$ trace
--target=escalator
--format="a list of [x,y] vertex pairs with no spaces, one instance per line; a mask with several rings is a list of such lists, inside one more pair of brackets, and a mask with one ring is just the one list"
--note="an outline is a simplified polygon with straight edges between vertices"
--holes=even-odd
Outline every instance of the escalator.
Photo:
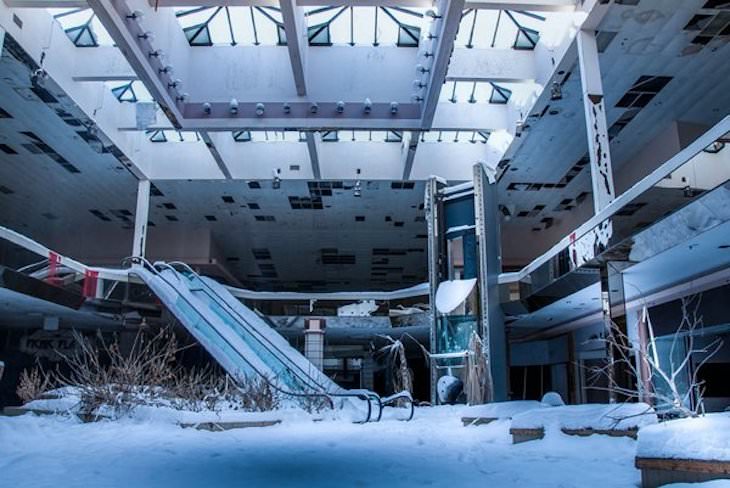
[[129,272],[141,278],[183,325],[220,364],[235,379],[258,377],[268,382],[270,386],[285,396],[305,400],[319,399],[333,408],[353,410],[360,415],[360,422],[379,421],[385,406],[404,403],[408,406],[407,421],[413,417],[413,401],[408,393],[404,392],[382,399],[376,393],[366,390],[346,390],[340,387],[315,367],[262,319],[238,300],[224,287],[213,280],[199,275],[183,263],[157,263],[153,265],[141,259],[134,259],[135,264]]

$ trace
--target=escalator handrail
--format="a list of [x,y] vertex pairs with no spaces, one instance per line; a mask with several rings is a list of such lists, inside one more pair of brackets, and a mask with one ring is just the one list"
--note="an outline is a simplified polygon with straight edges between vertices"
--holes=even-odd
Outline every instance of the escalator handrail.
[[[167,267],[176,273],[175,265],[183,267],[189,273],[199,281],[205,288],[204,292],[220,306],[225,307],[229,313],[235,315],[241,322],[245,324],[249,333],[255,333],[257,341],[270,353],[274,356],[290,371],[292,371],[291,366],[287,366],[286,362],[297,368],[305,378],[332,397],[345,397],[350,398],[355,397],[361,400],[363,395],[368,396],[368,409],[371,410],[370,400],[373,399],[377,402],[378,408],[378,415],[376,421],[381,420],[383,406],[380,396],[376,393],[368,390],[356,391],[350,391],[344,390],[345,393],[327,392],[324,386],[315,379],[298,365],[289,359],[283,351],[253,326],[250,324],[248,320],[226,302],[226,300],[204,281],[200,275],[193,270],[185,263],[177,261],[169,263],[156,262],[153,266]],[[274,354],[267,345],[275,349],[280,354]],[[314,389],[310,383],[309,387]],[[282,357],[286,359],[286,361],[282,360]]]
[[[289,360],[284,352],[279,347],[258,331],[255,327],[251,325],[249,321],[228,304],[225,299],[218,294],[215,290],[202,280],[202,277],[193,271],[187,264],[180,262],[171,262],[169,263],[155,263],[155,265],[167,266],[174,270],[174,266],[177,265],[185,268],[185,270],[198,280],[205,288],[204,292],[218,304],[227,309],[228,313],[234,314],[239,320],[245,324],[249,333],[256,335],[256,340],[265,347],[262,341],[264,341],[296,368],[303,376],[313,384],[326,392],[326,388],[302,368],[294,362]],[[276,356],[282,362],[280,358]]]
[[[178,293],[177,296],[184,300],[190,308],[196,311],[198,315],[224,342],[230,346],[233,351],[258,375],[271,387],[282,394],[294,397],[307,398],[317,397],[326,399],[330,405],[331,410],[335,409],[334,402],[331,395],[322,392],[304,393],[291,392],[286,390],[271,382],[269,378],[259,370],[218,331],[202,313],[198,312],[194,305],[184,296]],[[174,285],[165,277],[150,263],[145,258],[139,257],[132,257],[127,259],[134,263],[141,263],[144,267],[149,268],[152,273],[161,279],[169,286],[174,289]],[[364,394],[348,395],[353,396],[361,400],[365,400],[368,406],[366,419],[359,423],[367,423],[371,420],[372,410],[368,397]],[[133,274],[135,272],[129,271]]]

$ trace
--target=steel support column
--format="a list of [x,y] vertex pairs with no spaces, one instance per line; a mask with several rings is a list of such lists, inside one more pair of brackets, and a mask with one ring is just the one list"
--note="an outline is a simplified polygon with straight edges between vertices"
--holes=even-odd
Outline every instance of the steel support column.
[[615,198],[615,194],[607,128],[605,105],[595,32],[580,30],[577,35],[577,40],[583,100],[585,115],[591,171],[594,208],[594,213],[598,213]]
[[150,188],[151,185],[149,180],[139,180],[138,187],[134,228],[134,236],[133,241],[132,256],[141,257],[145,257],[145,250],[146,246],[149,210]]
[[[436,343],[438,319],[438,311],[435,304],[435,297],[441,274],[440,257],[441,229],[442,225],[439,210],[440,205],[438,195],[440,185],[437,178],[432,177],[427,181],[425,195],[425,207],[427,223],[428,241],[429,283],[429,297],[431,316],[429,350],[436,351]],[[437,404],[437,370],[432,359],[430,365],[430,397],[432,406]]]
[[608,387],[609,403],[625,400],[615,390],[614,386],[632,387],[625,361],[625,342],[628,337],[623,274],[621,273],[631,264],[624,261],[609,261],[601,264],[600,272],[602,314],[604,326],[604,336],[606,340],[606,366],[605,370],[608,381]]
[[487,400],[491,402],[507,400],[509,390],[508,379],[507,347],[503,313],[501,307],[498,279],[501,269],[500,227],[496,184],[490,183],[483,164],[475,164],[474,169],[474,188],[475,228],[477,240],[479,309],[482,337],[487,355],[488,373]]

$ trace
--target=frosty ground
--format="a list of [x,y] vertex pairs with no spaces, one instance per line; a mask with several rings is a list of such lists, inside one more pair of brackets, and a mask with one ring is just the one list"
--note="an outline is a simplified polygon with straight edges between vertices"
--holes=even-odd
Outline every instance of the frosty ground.
[[508,421],[499,421],[489,425],[462,427],[458,409],[448,407],[418,408],[412,422],[390,420],[363,425],[334,420],[314,422],[308,419],[291,418],[276,426],[215,432],[184,429],[170,422],[133,420],[107,421],[86,424],[61,416],[42,416],[0,417],[0,486],[47,487],[225,487],[377,487],[470,486],[491,487],[563,487],[618,488],[639,486],[639,472],[633,467],[636,443],[631,439],[594,436],[587,438],[570,437],[553,432],[542,440],[512,446]]

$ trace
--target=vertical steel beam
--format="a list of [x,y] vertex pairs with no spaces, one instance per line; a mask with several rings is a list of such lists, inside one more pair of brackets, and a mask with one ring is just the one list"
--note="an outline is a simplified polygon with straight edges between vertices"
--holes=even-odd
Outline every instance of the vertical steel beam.
[[308,44],[306,22],[302,8],[297,6],[295,0],[280,0],[280,5],[286,36],[287,45],[295,83],[298,96],[305,96],[307,92],[306,83],[306,51]]
[[144,257],[146,245],[149,214],[150,187],[151,185],[149,180],[144,179],[139,181],[138,187],[134,228],[134,236],[133,241],[132,256],[139,257]]
[[637,370],[640,376],[638,383],[640,395],[639,401],[652,405],[654,403],[652,397],[653,389],[651,369],[648,358],[650,343],[648,317],[648,312],[644,307],[637,312],[637,337],[638,341]]
[[624,362],[625,348],[628,344],[623,344],[627,337],[627,322],[625,306],[624,282],[622,272],[629,266],[629,262],[619,261],[609,261],[601,264],[600,273],[602,311],[604,326],[604,335],[606,339],[606,372],[608,384],[609,403],[615,403],[626,399],[620,398],[616,391],[615,386],[630,387],[631,380],[627,377],[628,371]]
[[474,186],[475,230],[477,239],[479,311],[481,326],[481,333],[487,355],[488,372],[487,399],[490,402],[507,400],[509,390],[508,377],[507,346],[503,313],[501,307],[498,279],[501,269],[500,227],[496,184],[490,184],[484,165],[476,164],[473,168]]
[[321,180],[321,171],[319,161],[319,141],[320,137],[318,133],[310,131],[306,133],[306,141],[311,164],[313,176],[314,180]]
[[140,38],[144,33],[140,24],[137,20],[132,18],[132,11],[125,2],[113,0],[89,0],[88,4],[120,50],[125,56],[128,62],[175,128],[182,128],[184,104],[177,87],[171,87],[161,76],[160,72],[162,65],[159,55],[152,56],[151,40]]
[[440,0],[438,4],[438,14],[440,18],[435,19],[439,24],[431,59],[431,66],[425,68],[430,70],[425,94],[422,107],[422,129],[431,129],[441,90],[445,81],[455,41],[465,4],[465,0]]
[[615,192],[607,129],[605,102],[597,48],[594,31],[588,31],[580,30],[577,35],[577,42],[585,116],[591,171],[594,208],[594,212],[598,213],[615,198]]
[[[439,188],[439,182],[434,176],[427,181],[425,193],[425,207],[427,223],[429,272],[429,291],[431,318],[429,351],[435,352],[436,348],[438,319],[438,311],[435,304],[435,297],[441,274],[440,269],[441,240],[440,223],[441,218],[440,211],[440,204],[438,196]],[[437,371],[435,361],[430,360],[430,381],[431,405],[437,405]]]

